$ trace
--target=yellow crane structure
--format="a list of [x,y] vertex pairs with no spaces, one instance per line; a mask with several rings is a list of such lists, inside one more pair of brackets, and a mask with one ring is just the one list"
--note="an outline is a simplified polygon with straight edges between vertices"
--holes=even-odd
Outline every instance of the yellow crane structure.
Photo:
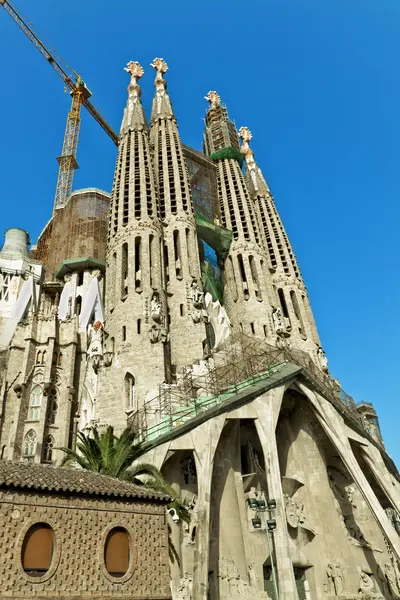
[[54,210],[64,207],[72,190],[74,171],[79,167],[76,158],[79,139],[82,104],[113,141],[117,146],[119,137],[90,102],[91,92],[77,73],[67,65],[61,66],[61,59],[55,57],[55,53],[50,51],[41,41],[21,16],[7,0],[0,0],[0,4],[56,72],[70,91],[72,98],[71,108],[68,114],[61,156],[57,158],[59,165],[59,170],[54,205]]

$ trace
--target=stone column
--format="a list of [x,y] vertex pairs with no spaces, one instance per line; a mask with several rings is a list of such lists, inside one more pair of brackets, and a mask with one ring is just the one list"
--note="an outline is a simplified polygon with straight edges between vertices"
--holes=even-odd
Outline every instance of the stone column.
[[286,520],[283,494],[282,490],[275,430],[284,391],[284,386],[269,391],[258,398],[254,403],[259,416],[255,423],[260,440],[263,449],[269,498],[274,498],[277,504],[276,515],[277,527],[273,535],[274,541],[280,600],[297,600],[298,596],[288,542],[289,537]]
[[207,600],[209,555],[210,529],[210,506],[211,486],[215,453],[218,442],[225,420],[225,415],[221,415],[208,421],[201,425],[191,433],[195,450],[195,456],[198,484],[198,522],[196,532],[196,541],[194,555],[193,586],[193,600]]

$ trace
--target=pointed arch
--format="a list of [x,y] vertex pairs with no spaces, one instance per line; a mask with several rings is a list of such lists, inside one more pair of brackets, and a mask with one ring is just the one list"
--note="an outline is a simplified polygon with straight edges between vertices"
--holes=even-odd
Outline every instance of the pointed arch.
[[54,445],[55,441],[52,435],[47,435],[44,441],[43,448],[43,461],[49,463],[53,462],[53,455]]
[[23,448],[23,458],[30,458],[35,456],[37,443],[37,436],[36,432],[32,428],[24,435]]
[[34,385],[31,391],[29,404],[28,419],[31,420],[39,420],[40,418],[41,406],[43,394],[42,386],[38,385]]

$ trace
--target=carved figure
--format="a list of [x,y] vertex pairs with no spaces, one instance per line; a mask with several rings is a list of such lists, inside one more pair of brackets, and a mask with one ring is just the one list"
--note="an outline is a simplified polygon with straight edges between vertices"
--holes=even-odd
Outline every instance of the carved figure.
[[392,565],[388,562],[385,565],[385,575],[388,584],[389,590],[392,596],[393,597],[397,599],[400,597],[399,594],[399,588],[396,579],[396,574],[394,569]]
[[152,319],[156,322],[160,322],[161,321],[162,313],[162,306],[158,292],[154,292],[150,303],[150,311]]
[[386,513],[393,526],[398,534],[399,536],[400,534],[400,516],[398,512],[394,508],[390,507],[389,507],[385,509]]
[[329,370],[328,369],[328,360],[322,348],[320,347],[319,346],[317,353],[317,357],[320,367],[325,371]]
[[285,329],[282,314],[279,308],[273,308],[272,312],[272,316],[274,324],[275,332],[279,335],[284,333]]
[[328,563],[327,574],[328,580],[330,587],[330,591],[337,595],[341,595],[343,591],[344,585],[344,580],[342,571],[339,562],[333,563]]
[[175,596],[175,600],[192,600],[192,595],[193,581],[191,575],[187,572],[185,572],[184,577],[180,579],[180,582]]
[[153,324],[149,330],[149,336],[151,343],[157,343],[160,339],[161,334],[161,330],[159,326],[155,323],[153,323]]
[[258,580],[255,563],[251,562],[248,566],[248,570],[250,585],[251,587],[258,588]]
[[103,327],[101,321],[96,321],[93,325],[89,327],[89,339],[88,356],[91,358],[95,356],[99,356],[102,355],[102,343]]
[[194,307],[197,308],[203,308],[204,300],[204,293],[200,287],[199,286],[196,280],[194,279],[191,284],[190,292],[190,296]]
[[68,299],[67,303],[67,307],[65,317],[66,320],[68,320],[71,318],[72,314],[72,296],[69,296]]
[[362,594],[362,596],[369,596],[371,592],[374,592],[374,587],[375,589],[374,583],[370,575],[362,571],[361,570],[360,579],[360,590],[359,590]]
[[309,531],[314,535],[316,534],[314,529],[309,523],[304,513],[304,505],[301,501],[290,498],[288,494],[285,495],[286,515],[287,521],[290,526],[294,528],[301,527]]
[[184,523],[184,538],[183,543],[187,545],[188,544],[194,544],[195,542],[196,531],[198,523],[198,508],[197,497],[194,493],[192,500],[187,507],[190,514],[190,523]]

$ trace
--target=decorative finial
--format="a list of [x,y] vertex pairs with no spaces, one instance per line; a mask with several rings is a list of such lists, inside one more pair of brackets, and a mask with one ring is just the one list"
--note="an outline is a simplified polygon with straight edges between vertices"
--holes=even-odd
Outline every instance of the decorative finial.
[[221,101],[220,97],[216,91],[209,91],[208,94],[203,98],[206,100],[210,103],[210,108],[216,108],[220,106],[221,105]]
[[245,156],[247,159],[247,156],[253,155],[253,151],[251,149],[249,145],[249,142],[252,138],[253,137],[250,130],[246,127],[241,127],[238,132],[239,137],[241,138],[243,142],[241,147],[241,151]]
[[126,72],[130,73],[131,77],[129,88],[133,89],[139,87],[138,80],[139,79],[143,76],[144,72],[144,71],[139,62],[135,61],[130,61],[124,69]]
[[166,85],[166,81],[163,78],[163,74],[167,72],[168,70],[168,66],[164,59],[160,58],[155,58],[151,64],[149,65],[155,69],[156,69],[157,73],[154,85],[157,89],[161,86],[165,89]]
[[247,127],[241,127],[238,132],[239,137],[242,139],[242,144],[240,150],[243,155],[244,155],[248,171],[254,186],[255,190],[258,190],[258,185],[256,171],[257,167],[254,158],[254,154],[252,150],[249,145],[249,142],[253,137],[250,131]]

